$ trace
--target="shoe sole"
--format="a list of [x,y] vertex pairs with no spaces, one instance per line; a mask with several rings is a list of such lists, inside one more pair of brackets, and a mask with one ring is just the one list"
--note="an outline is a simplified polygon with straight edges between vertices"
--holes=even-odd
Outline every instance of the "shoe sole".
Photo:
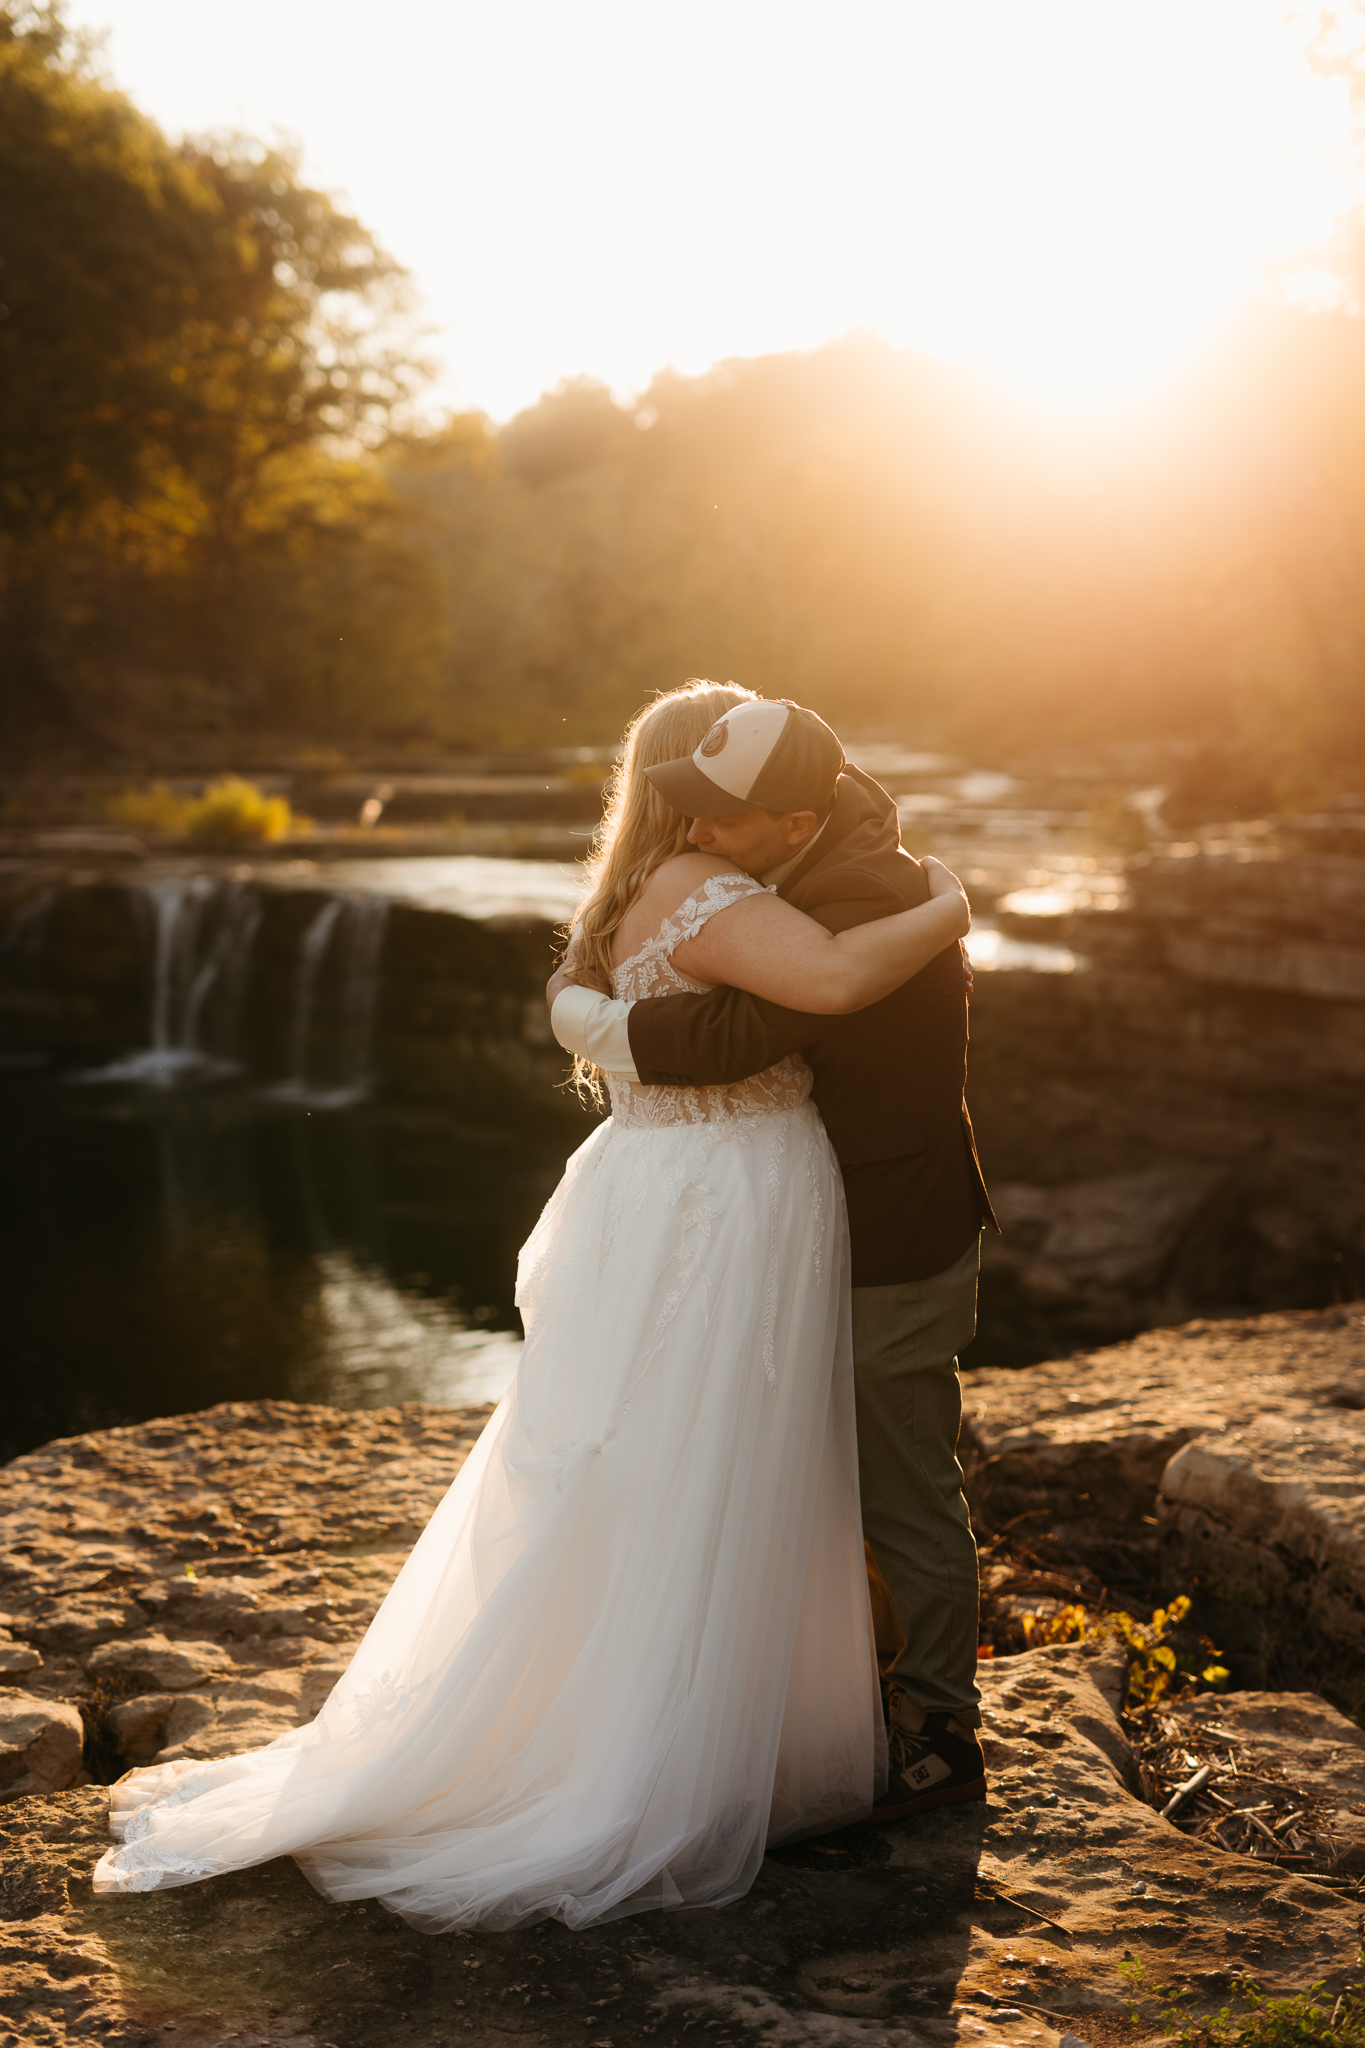
[[985,1799],[987,1790],[984,1777],[964,1784],[932,1790],[893,1808],[873,1807],[866,1818],[874,1824],[890,1824],[938,1807]]

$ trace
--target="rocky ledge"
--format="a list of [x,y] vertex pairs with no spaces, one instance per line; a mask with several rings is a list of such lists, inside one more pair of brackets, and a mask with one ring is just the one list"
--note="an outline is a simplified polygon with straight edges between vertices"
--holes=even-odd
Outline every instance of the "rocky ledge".
[[[105,1842],[105,1780],[152,1757],[220,1755],[267,1741],[314,1713],[488,1412],[419,1407],[359,1414],[267,1402],[50,1444],[0,1472],[5,1556],[1,1709],[0,2048],[83,2040],[365,2048],[452,2039],[623,2048],[705,2034],[720,2044],[1030,2044],[1114,2048],[1157,2036],[1163,1984],[1186,1990],[1196,2011],[1225,2003],[1239,1969],[1280,1990],[1345,1983],[1358,1946],[1348,1823],[1330,1871],[1287,1867],[1288,1857],[1233,1853],[1214,1830],[1187,1835],[1155,1812],[1117,1709],[1122,1670],[1105,1651],[1061,1646],[983,1663],[991,1798],[890,1830],[855,1829],[770,1856],[750,1896],[728,1909],[645,1916],[576,1936],[554,1924],[503,1936],[422,1938],[376,1906],[333,1907],[286,1861],[163,1895],[95,1899],[89,1873]],[[1170,1465],[1189,1446],[1233,1453],[1257,1475],[1249,1364],[1282,1358],[1288,1339],[1255,1325],[1165,1333],[1173,1376],[1134,1398],[1138,1345],[1020,1374],[975,1377],[976,1440],[998,1502],[1010,1486],[1063,1503],[1068,1440],[1084,1492],[1121,1470],[1140,1525]],[[1166,1737],[1196,1756],[1235,1737],[1264,1776],[1313,1745],[1337,1815],[1365,1814],[1365,1736],[1321,1698],[1195,1702],[1204,1719]],[[1288,1324],[1326,1373],[1358,1335],[1355,1325]],[[1220,1397],[1209,1380],[1216,1342],[1243,1344]],[[1183,1344],[1183,1410],[1167,1413]],[[1318,1384],[1307,1364],[1294,1383],[1309,1408]],[[1105,1466],[1103,1414],[1117,1448]]]
[[1365,1314],[1358,1305],[1148,1331],[1128,1343],[1015,1372],[968,1371],[964,1376],[973,1500],[992,1523],[1073,1532],[1073,1548],[1094,1548],[1106,1530],[1147,1528],[1158,1551],[1162,1591],[1196,1590],[1195,1620],[1232,1658],[1241,1683],[1318,1691],[1354,1717],[1365,1703]]

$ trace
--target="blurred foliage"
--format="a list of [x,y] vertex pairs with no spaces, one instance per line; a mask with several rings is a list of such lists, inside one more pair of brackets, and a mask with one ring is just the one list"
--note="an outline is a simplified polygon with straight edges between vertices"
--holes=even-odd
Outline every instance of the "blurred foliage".
[[404,277],[361,225],[300,181],[293,158],[238,137],[172,144],[96,71],[88,44],[65,28],[59,8],[0,4],[0,546],[4,549],[0,649],[8,678],[6,736],[33,745],[53,733],[109,741],[130,731],[354,719],[372,686],[375,644],[391,645],[409,674],[420,670],[423,645],[422,569],[392,543],[386,522],[389,492],[374,455],[420,375],[401,341]]
[[200,799],[192,806],[185,826],[190,837],[212,845],[275,841],[283,838],[295,827],[306,828],[307,820],[296,819],[286,798],[265,796],[255,785],[239,777],[225,776],[210,784]]
[[193,800],[177,794],[165,781],[157,781],[144,788],[129,788],[116,793],[106,801],[105,810],[110,822],[130,830],[180,835],[185,831]]
[[162,780],[142,789],[127,789],[109,799],[105,809],[111,821],[131,829],[164,833],[193,839],[208,845],[223,846],[276,841],[308,827],[309,821],[294,814],[286,798],[266,796],[255,784],[230,774],[210,783],[199,798],[179,796]]
[[[0,0],[0,653],[8,678],[0,729],[12,753],[37,761],[57,750],[167,764],[198,736],[266,736],[360,752],[370,742],[428,747],[609,744],[648,693],[701,673],[807,701],[846,731],[881,731],[1000,759],[1037,744],[1154,738],[1181,743],[1187,765],[1166,812],[1174,825],[1277,808],[1317,808],[1365,785],[1365,316],[1262,306],[1147,409],[1104,424],[1046,424],[943,365],[858,334],[814,352],[727,363],[695,379],[665,372],[629,407],[589,379],[570,380],[496,432],[480,415],[420,427],[410,405],[422,370],[404,336],[404,278],[361,225],[303,182],[294,159],[237,136],[173,144],[109,84],[56,9]],[[1137,813],[1111,828],[1136,839]]]

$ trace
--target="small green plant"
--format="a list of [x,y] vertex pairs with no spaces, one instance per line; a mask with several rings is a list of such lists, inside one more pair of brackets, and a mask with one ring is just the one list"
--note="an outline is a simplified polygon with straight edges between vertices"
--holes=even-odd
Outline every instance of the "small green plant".
[[[1153,1986],[1150,1993],[1166,2003],[1161,2022],[1164,2033],[1174,2038],[1178,2048],[1365,2048],[1365,1957],[1362,1953],[1346,1987],[1334,1997],[1323,1981],[1302,1992],[1276,1998],[1243,1971],[1232,1977],[1229,2002],[1215,2014],[1200,2019],[1189,2012],[1191,1993],[1188,1987]],[[1148,1990],[1142,1960],[1138,1959],[1118,1966],[1135,1996]],[[1144,2017],[1134,2005],[1128,2015],[1135,2020]]]
[[255,784],[230,774],[210,784],[200,798],[180,797],[162,780],[142,789],[126,789],[110,799],[105,810],[112,821],[130,829],[159,832],[193,839],[207,845],[232,845],[276,841],[309,822],[293,814],[286,798],[266,796]]
[[1210,1644],[1203,1644],[1199,1655],[1178,1649],[1165,1639],[1184,1622],[1192,1603],[1188,1595],[1180,1595],[1166,1607],[1155,1609],[1149,1622],[1143,1624],[1123,1610],[1094,1615],[1081,1604],[1068,1605],[1046,1620],[1036,1615],[1025,1616],[1021,1625],[1029,1648],[1046,1644],[1111,1640],[1126,1645],[1129,1658],[1124,1710],[1130,1714],[1153,1706],[1170,1691],[1194,1688],[1225,1691],[1230,1676]]

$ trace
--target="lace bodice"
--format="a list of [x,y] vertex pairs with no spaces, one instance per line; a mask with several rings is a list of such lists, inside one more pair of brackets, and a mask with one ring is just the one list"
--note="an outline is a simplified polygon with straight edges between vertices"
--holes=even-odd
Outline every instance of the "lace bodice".
[[[697,1087],[645,1085],[615,1073],[608,1077],[614,1120],[618,1125],[659,1127],[683,1124],[713,1123],[774,1114],[799,1106],[810,1094],[813,1078],[803,1059],[789,1055],[773,1067],[739,1082]],[[764,892],[762,883],[736,872],[708,877],[702,888],[688,897],[645,945],[613,971],[613,990],[618,999],[630,1001],[698,991],[699,985],[686,979],[672,964],[672,950],[695,936],[712,915],[747,896]]]

